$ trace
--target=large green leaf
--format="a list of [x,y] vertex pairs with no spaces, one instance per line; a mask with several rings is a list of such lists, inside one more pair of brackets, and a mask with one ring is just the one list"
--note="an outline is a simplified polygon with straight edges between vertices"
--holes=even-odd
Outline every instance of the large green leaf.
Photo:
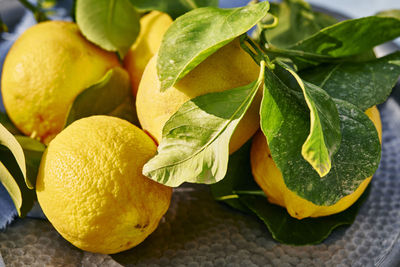
[[336,58],[350,56],[364,52],[378,45],[400,36],[400,20],[393,17],[384,17],[372,16],[358,19],[347,20],[325,28],[312,36],[290,47],[291,50],[300,51],[307,53],[327,56]]
[[263,2],[239,8],[225,9],[210,7],[196,9],[185,14],[177,19],[170,27],[163,38],[157,60],[157,68],[159,79],[161,83],[161,90],[165,90],[173,85],[209,56],[241,34],[245,33],[266,15],[269,8],[268,2]]
[[119,117],[127,120],[137,125],[138,125],[130,84],[128,73],[124,69],[117,67],[108,71],[102,79],[97,83],[89,87],[78,95],[71,106],[66,121],[66,126],[78,119],[94,115],[109,115]]
[[340,213],[328,216],[315,218],[307,218],[299,220],[290,216],[285,209],[279,206],[269,203],[266,197],[252,194],[246,195],[240,195],[240,202],[248,208],[264,222],[275,240],[285,244],[294,245],[301,245],[318,244],[328,237],[331,232],[336,228],[342,225],[349,225],[353,223],[361,205],[367,197],[369,192],[369,186],[363,194],[351,207]]
[[255,182],[252,176],[250,164],[250,141],[239,150],[230,156],[227,174],[223,180],[215,184],[211,185],[211,191],[215,199],[225,203],[238,210],[255,215],[265,223],[273,238],[278,241],[285,244],[296,245],[316,244],[321,242],[336,228],[341,225],[351,224],[354,220],[357,214],[359,208],[369,192],[369,187],[355,204],[343,212],[334,215],[316,218],[308,218],[300,220],[294,218],[289,215],[285,208],[269,203],[264,193]]
[[15,138],[4,126],[0,124],[0,180],[1,182],[9,193],[20,216],[25,216],[32,206],[35,198],[35,192],[27,187],[26,171],[25,158],[23,149]]
[[226,175],[229,153],[229,142],[234,131],[252,102],[257,91],[262,82],[264,64],[261,64],[260,76],[258,80],[251,83],[249,85],[220,92],[203,95],[190,100],[182,105],[179,109],[167,122],[164,126],[162,140],[158,148],[158,154],[144,165],[143,174],[158,182],[175,187],[185,182],[210,184],[220,181]]
[[310,132],[302,147],[302,151],[301,152],[303,156],[317,172],[322,177],[328,174],[331,168],[331,158],[336,153],[339,148],[341,140],[340,125],[339,115],[335,104],[329,95],[322,89],[310,83],[305,82],[291,69],[284,64],[277,61],[278,64],[286,70],[287,74],[292,76],[302,91],[305,100],[310,112]]
[[265,35],[266,40],[274,45],[281,47],[288,47],[310,36],[325,27],[335,24],[338,21],[334,18],[322,13],[312,11],[312,10],[309,4],[302,0],[285,0],[280,3],[271,3],[270,13],[278,18],[278,25],[275,27],[266,29],[261,33]]
[[321,178],[301,155],[302,147],[309,133],[310,125],[309,111],[300,98],[271,72],[267,69],[265,73],[264,94],[261,106],[261,128],[266,135],[273,159],[282,173],[286,186],[299,196],[317,205],[333,205],[341,198],[352,193],[366,177],[372,176],[378,166],[380,158],[380,144],[376,129],[370,119],[360,110],[355,106],[342,100],[334,99],[340,118],[342,138],[340,148],[332,159],[332,169],[325,177]]
[[46,146],[40,142],[34,139],[30,138],[26,136],[15,136],[16,139],[21,146],[23,150],[25,158],[26,166],[26,184],[28,188],[33,189],[36,183],[37,176],[42,156],[46,148]]
[[217,7],[218,5],[218,0],[164,0],[160,1],[138,0],[130,0],[131,2],[139,11],[144,12],[154,10],[158,10],[169,14],[174,19],[193,9],[210,6]]
[[123,57],[137,38],[140,29],[139,16],[136,10],[129,0],[78,0],[76,6],[76,17],[77,23],[81,31],[86,38],[104,49],[110,51],[116,51]]
[[336,64],[330,64],[322,65],[312,69],[306,70],[299,74],[302,78],[312,83],[317,85],[327,91],[332,97],[348,101],[363,110],[384,102],[388,98],[400,75],[400,52],[396,52],[385,57],[366,62],[358,63],[352,63],[348,62]]

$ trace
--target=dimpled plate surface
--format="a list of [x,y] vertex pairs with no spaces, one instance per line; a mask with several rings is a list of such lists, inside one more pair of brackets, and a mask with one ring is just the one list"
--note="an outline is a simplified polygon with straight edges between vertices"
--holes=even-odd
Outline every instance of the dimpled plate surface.
[[171,207],[158,228],[150,237],[137,247],[125,252],[110,256],[83,252],[75,248],[62,238],[52,227],[50,223],[44,220],[28,219],[18,219],[4,232],[0,232],[0,251],[6,266],[168,266],[334,266],[400,266],[399,258],[400,220],[400,108],[395,99],[391,98],[380,107],[383,123],[383,137],[382,160],[379,168],[373,179],[371,193],[361,209],[354,224],[349,227],[342,227],[333,232],[331,236],[319,245],[297,247],[280,244],[274,241],[264,225],[255,217],[243,214],[213,200],[208,187],[200,185],[186,185],[174,191]]

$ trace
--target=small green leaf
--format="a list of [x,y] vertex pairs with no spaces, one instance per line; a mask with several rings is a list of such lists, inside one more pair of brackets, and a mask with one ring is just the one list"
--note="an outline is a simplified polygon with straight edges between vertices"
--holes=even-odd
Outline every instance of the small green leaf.
[[274,161],[282,173],[286,186],[299,196],[317,205],[322,205],[326,206],[335,204],[341,198],[352,193],[364,179],[373,175],[378,166],[380,158],[380,144],[377,132],[371,120],[360,110],[355,106],[342,100],[334,99],[340,118],[342,140],[338,152],[333,156],[331,171],[322,179],[301,155],[302,147],[309,133],[310,127],[310,114],[304,99],[299,98],[297,92],[290,89],[270,71],[266,68],[265,77],[265,86],[263,99],[261,105],[261,128],[266,136]]
[[331,158],[336,153],[339,148],[341,140],[340,125],[339,115],[335,104],[329,95],[322,89],[310,83],[305,82],[291,69],[279,61],[277,61],[278,65],[284,68],[288,74],[292,76],[302,91],[305,100],[310,111],[310,132],[302,147],[302,151],[301,152],[303,156],[317,172],[322,177],[328,174],[331,168]]
[[153,10],[157,10],[168,14],[174,19],[193,9],[212,6],[213,7],[218,7],[218,0],[170,0],[157,1],[139,0],[130,0],[133,5],[141,12],[145,12]]
[[26,164],[26,178],[25,182],[29,189],[33,189],[36,183],[37,176],[42,156],[46,148],[46,146],[40,142],[34,139],[30,138],[26,136],[15,136],[15,137],[21,146],[23,150],[25,158]]
[[136,10],[129,0],[78,0],[76,6],[76,17],[77,23],[84,36],[89,40],[106,50],[111,51],[116,51],[123,57],[137,38],[140,29],[139,16]]
[[137,124],[136,112],[134,107],[133,100],[128,73],[124,69],[117,67],[108,71],[102,79],[97,83],[89,87],[78,95],[71,106],[66,121],[66,126],[78,119],[94,115],[107,115],[116,116],[128,120],[133,123]]
[[263,70],[265,66],[264,60],[261,64],[259,79],[245,86],[215,93],[206,94],[195,98],[183,104],[177,112],[168,120],[163,129],[163,137],[158,149],[158,154],[143,166],[143,174],[158,182],[174,187],[178,186],[184,182],[212,184],[222,180],[226,174],[229,154],[229,142],[234,131],[250,105],[263,79]]
[[396,37],[400,36],[400,20],[392,17],[385,17],[371,16],[357,19],[347,20],[325,28],[312,36],[290,47],[291,50],[300,51],[307,53],[321,55],[329,56],[334,58],[355,55],[366,51],[378,45],[396,38]]
[[0,125],[0,180],[9,193],[20,216],[25,216],[27,212],[31,209],[35,196],[34,191],[29,189],[26,184],[26,169],[24,152],[21,146],[12,134],[2,125]]
[[400,52],[396,52],[381,58],[366,62],[358,63],[346,63],[322,65],[312,69],[306,70],[299,74],[302,78],[324,89],[332,97],[348,101],[363,110],[365,110],[375,105],[383,103],[389,96],[399,77],[400,73]]
[[268,1],[239,8],[225,9],[210,7],[195,9],[178,18],[170,27],[167,31],[162,41],[157,61],[157,69],[162,91],[172,86],[181,79],[194,68],[209,56],[241,34],[245,33],[267,14],[269,7]]
[[278,25],[275,27],[266,29],[261,33],[265,35],[265,39],[272,44],[281,47],[288,47],[310,36],[325,27],[335,24],[338,21],[334,18],[322,13],[312,11],[312,10],[309,4],[302,0],[285,0],[280,3],[271,3],[270,13],[278,18]]
[[274,239],[282,243],[290,245],[305,245],[318,244],[328,237],[331,232],[336,228],[342,225],[349,225],[353,223],[360,207],[368,195],[370,187],[365,191],[361,196],[351,207],[340,213],[329,216],[314,218],[307,218],[300,220],[294,218],[289,215],[285,209],[279,206],[269,203],[265,196],[253,195],[240,195],[240,202],[248,208],[264,222]]

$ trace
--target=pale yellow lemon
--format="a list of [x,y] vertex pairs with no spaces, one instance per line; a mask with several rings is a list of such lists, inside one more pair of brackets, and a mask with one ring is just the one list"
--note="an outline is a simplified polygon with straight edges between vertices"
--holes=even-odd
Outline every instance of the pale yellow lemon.
[[130,75],[133,94],[136,96],[141,77],[146,66],[149,61],[158,50],[164,34],[172,23],[172,20],[168,14],[157,11],[153,11],[140,18],[140,33],[137,39],[128,52],[124,60],[124,66]]
[[140,243],[155,230],[163,216],[169,207],[172,189],[157,183],[142,175],[143,165],[156,154],[156,146],[153,140],[140,129],[126,121],[115,117],[105,116],[92,116],[75,121],[54,138],[50,143],[42,158],[36,185],[36,190],[39,203],[46,216],[59,233],[67,240],[77,247],[87,251],[109,254],[126,250]]
[[37,24],[24,32],[13,45],[6,58],[3,69],[1,85],[3,101],[7,112],[12,121],[24,134],[34,137],[47,144],[54,136],[62,130],[70,106],[78,94],[101,79],[109,69],[120,65],[118,58],[114,53],[104,51],[88,41],[82,36],[76,24],[70,22],[50,21]]
[[[219,92],[246,85],[258,79],[259,67],[253,60],[240,46],[239,40],[235,39],[234,41],[223,47],[209,57],[194,69],[175,85],[163,92],[160,91],[160,82],[157,75],[156,66],[157,55],[152,58],[146,68],[139,86],[136,102],[138,117],[143,129],[149,133],[159,142],[161,141],[163,126],[172,115],[180,108],[183,103],[198,96],[214,92]],[[260,89],[251,106],[239,124],[234,133],[230,142],[230,153],[232,153],[242,146],[256,131],[259,127],[259,107],[261,99],[261,91]]]
[[[341,212],[350,207],[361,195],[365,190],[373,177],[369,177],[364,180],[354,192],[344,197],[332,206],[320,206],[302,198],[287,188],[285,184],[281,173],[272,159],[266,139],[261,131],[254,136],[251,151],[251,162],[252,172],[255,180],[268,197],[269,202],[285,207],[290,215],[298,219],[302,219],[308,217],[316,217],[325,216]],[[382,129],[380,117],[378,109],[375,106],[366,111],[366,113],[375,125],[380,141],[382,137]]]

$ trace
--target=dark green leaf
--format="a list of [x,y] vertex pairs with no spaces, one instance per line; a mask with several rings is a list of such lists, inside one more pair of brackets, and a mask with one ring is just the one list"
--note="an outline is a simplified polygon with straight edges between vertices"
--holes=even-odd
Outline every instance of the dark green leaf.
[[20,216],[24,216],[32,207],[35,196],[34,191],[29,189],[26,184],[26,170],[24,153],[22,148],[13,135],[2,125],[0,125],[0,180],[1,182],[9,193]]
[[250,164],[250,141],[239,150],[230,156],[227,174],[223,180],[210,186],[215,199],[223,202],[238,210],[248,213],[252,213],[257,216],[265,223],[273,238],[278,241],[285,244],[296,245],[316,244],[321,242],[337,227],[341,225],[351,224],[354,220],[357,214],[359,208],[369,193],[369,186],[356,203],[345,211],[334,215],[316,218],[308,218],[300,220],[294,218],[289,215],[286,209],[275,205],[268,202],[265,195],[255,182],[252,176]]
[[240,8],[224,9],[210,7],[195,9],[178,18],[170,27],[163,38],[157,60],[157,68],[159,79],[161,83],[161,90],[165,90],[173,85],[209,56],[241,34],[245,33],[267,14],[269,7],[268,2],[261,2],[261,3]]
[[193,9],[210,6],[217,7],[218,5],[218,0],[167,0],[159,1],[137,0],[130,0],[133,5],[141,12],[145,12],[153,10],[156,10],[167,13],[174,19]]
[[328,174],[331,168],[331,158],[336,153],[339,148],[341,140],[340,125],[339,115],[335,104],[329,95],[322,89],[310,83],[304,82],[295,72],[279,61],[277,61],[295,80],[297,84],[301,89],[305,100],[310,111],[310,129],[309,134],[302,147],[301,152],[305,160],[307,160],[316,171],[322,177]]
[[214,198],[218,201],[222,201],[236,209],[246,212],[249,210],[239,201],[239,195],[235,193],[236,189],[241,190],[248,190],[250,189],[249,185],[257,190],[257,186],[254,181],[251,171],[250,164],[250,155],[251,141],[249,141],[233,154],[229,158],[228,169],[225,178],[217,183],[211,185],[210,187]]
[[229,141],[236,127],[249,107],[263,79],[263,63],[261,69],[259,79],[246,86],[215,93],[206,94],[195,98],[183,104],[175,114],[164,124],[162,140],[158,148],[158,154],[143,166],[143,174],[158,182],[175,187],[185,182],[210,184],[218,182],[224,178],[227,170],[229,153]]
[[280,3],[271,3],[270,13],[278,18],[278,26],[264,30],[262,34],[265,34],[266,40],[274,45],[281,47],[288,47],[310,36],[325,27],[335,24],[338,21],[334,18],[322,13],[312,11],[310,5],[304,1],[300,0],[285,0]]
[[347,101],[357,106],[363,111],[375,105],[383,103],[389,96],[399,77],[400,73],[400,51],[372,61],[360,63],[345,63],[324,65],[301,72],[300,76],[304,79],[312,83],[317,85],[327,91],[330,96]]
[[15,136],[15,137],[21,146],[23,150],[25,158],[26,164],[26,184],[28,188],[33,189],[36,183],[37,176],[43,152],[46,150],[46,146],[40,142],[34,139],[24,136]]
[[305,39],[290,47],[291,50],[300,51],[313,54],[329,56],[334,58],[354,55],[368,50],[378,45],[400,36],[400,20],[392,17],[384,17],[373,16],[363,18],[344,21],[323,29],[309,38]]
[[111,51],[117,51],[123,58],[138,36],[140,28],[139,17],[136,10],[129,0],[78,0],[76,6],[76,17],[77,23],[84,36],[89,40],[106,50]]
[[240,195],[240,201],[263,221],[271,233],[274,239],[282,243],[292,245],[298,245],[317,244],[323,241],[336,228],[342,225],[349,225],[353,223],[360,207],[368,195],[370,186],[362,195],[350,208],[340,213],[329,216],[314,218],[307,218],[300,220],[291,217],[284,208],[272,204],[268,202],[265,196],[251,195]]
[[381,149],[376,129],[371,121],[361,110],[349,103],[338,99],[334,99],[336,105],[339,112],[341,127],[342,141],[339,149],[332,159],[332,169],[325,177],[321,178],[301,155],[302,146],[309,134],[310,124],[309,111],[296,94],[277,78],[268,68],[265,73],[265,83],[264,95],[261,106],[261,128],[266,135],[273,159],[282,173],[286,186],[299,196],[317,205],[322,205],[326,206],[335,204],[341,198],[352,193],[364,179],[372,175],[378,167]]
[[119,117],[128,120],[133,123],[138,125],[132,95],[128,73],[122,68],[117,67],[108,71],[104,77],[97,83],[88,88],[79,94],[74,101],[69,111],[66,122],[66,126],[78,119],[94,115],[110,115]]

